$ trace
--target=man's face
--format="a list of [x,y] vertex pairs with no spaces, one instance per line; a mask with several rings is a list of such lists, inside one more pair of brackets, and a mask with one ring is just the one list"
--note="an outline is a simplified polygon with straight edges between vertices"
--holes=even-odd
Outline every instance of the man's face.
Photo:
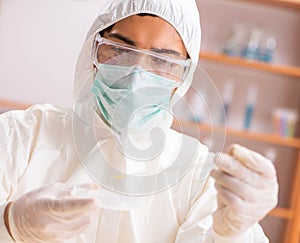
[[[145,16],[133,15],[114,24],[110,31],[105,32],[103,36],[104,37],[113,41],[131,45],[143,49],[148,50],[164,55],[170,56],[174,58],[182,59],[186,59],[188,56],[187,52],[181,38],[173,26],[160,17],[150,16]],[[175,88],[172,93],[172,97],[175,92],[177,88]]]
[[175,29],[167,22],[160,17],[148,16],[142,16],[134,15],[116,23],[109,32],[105,32],[104,37],[116,42],[124,43],[138,47],[138,48],[150,50],[161,54],[165,54],[169,56],[173,56],[176,58],[183,59],[187,58],[187,52],[181,38]]

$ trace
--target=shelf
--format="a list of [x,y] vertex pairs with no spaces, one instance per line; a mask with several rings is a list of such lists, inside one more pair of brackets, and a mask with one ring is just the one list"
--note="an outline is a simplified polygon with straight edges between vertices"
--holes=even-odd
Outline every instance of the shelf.
[[[213,145],[219,141],[214,141],[220,137],[220,143],[223,142],[223,135],[226,134],[228,140],[225,145],[231,145],[227,142],[236,142],[247,145],[258,151],[264,151],[264,147],[273,146],[280,152],[280,156],[289,158],[288,163],[277,163],[278,177],[281,192],[278,196],[279,201],[283,200],[282,205],[287,203],[288,207],[277,207],[268,214],[272,219],[264,221],[266,234],[270,237],[270,242],[277,241],[288,243],[300,243],[300,134],[295,138],[284,138],[271,133],[271,119],[268,129],[254,131],[250,130],[242,130],[238,126],[231,128],[212,126],[212,124],[204,124],[178,120],[174,122],[174,128],[181,128],[183,133],[194,136],[198,139]],[[268,90],[277,84],[274,99],[264,100],[267,105],[267,110],[274,106],[283,106],[294,103],[295,108],[299,109],[299,105],[293,99],[297,98],[298,84],[300,77],[300,64],[293,49],[297,47],[297,41],[299,41],[299,33],[293,35],[280,36],[281,45],[291,45],[282,49],[284,56],[292,61],[276,60],[270,63],[238,57],[234,57],[220,53],[221,51],[214,48],[209,48],[200,53],[200,64],[204,64],[215,78],[217,88],[222,88],[222,80],[227,79],[232,75],[237,78],[240,92],[237,98],[239,103],[250,84],[258,84],[261,91],[268,95]],[[269,27],[269,31],[273,30],[273,34],[279,36],[282,28],[289,29],[285,32],[297,32],[299,28],[300,0],[222,0],[209,2],[206,10],[207,19],[203,16],[202,22],[206,25],[211,24],[208,31],[207,41],[211,47],[219,45],[223,38],[219,30],[229,28],[233,23],[243,19],[245,26],[255,26],[257,23]],[[230,16],[229,21],[215,21],[210,19],[214,12],[222,13],[226,16]],[[276,230],[273,225],[273,217],[279,219],[275,224]],[[233,112],[238,113],[240,108],[236,105]],[[264,119],[264,109],[259,115]],[[276,22],[281,22],[277,27]],[[263,123],[259,125],[268,125]]]
[[274,216],[286,219],[292,219],[293,217],[293,212],[292,210],[278,207],[274,209],[269,213],[270,216]]
[[0,108],[3,108],[13,110],[21,109],[22,110],[27,108],[31,105],[28,104],[26,104],[15,102],[9,101],[0,99]]
[[[238,130],[230,128],[226,128],[226,135],[230,136],[231,137],[236,137],[255,141],[268,143],[278,145],[297,148],[298,149],[300,149],[300,139],[298,138],[284,138],[277,135],[270,134],[256,133],[257,132]],[[192,122],[190,121],[184,121],[180,120],[180,122],[175,120],[173,124],[176,129],[176,127],[187,128],[197,126],[199,126],[198,127],[200,131],[209,132],[213,129],[210,125]],[[224,132],[225,127],[214,127],[214,132]]]
[[256,2],[271,5],[273,6],[274,5],[287,7],[291,9],[300,9],[300,1],[298,0],[256,0],[252,0],[250,1],[252,2]]
[[280,74],[282,75],[286,75],[294,77],[300,77],[300,67],[288,66],[283,66],[277,65],[251,60],[246,59],[238,57],[230,57],[224,54],[210,53],[204,52],[200,54],[200,58],[221,63],[222,63],[239,66],[258,70],[267,72]]

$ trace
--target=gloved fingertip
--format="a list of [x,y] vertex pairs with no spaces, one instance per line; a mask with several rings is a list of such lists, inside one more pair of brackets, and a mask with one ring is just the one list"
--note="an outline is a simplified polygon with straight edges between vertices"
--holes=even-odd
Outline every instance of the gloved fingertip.
[[229,149],[228,154],[232,156],[236,155],[237,151],[241,150],[243,147],[241,145],[237,144],[232,144]]
[[84,183],[76,186],[83,188],[90,189],[95,189],[97,190],[101,188],[101,187],[98,183],[94,182],[90,182],[92,183]]
[[90,213],[98,210],[99,208],[100,210],[100,206],[98,200],[94,198],[90,198],[88,199],[82,199],[80,200],[84,201],[84,206],[83,205],[82,209],[84,208],[84,210],[88,213]]
[[92,190],[93,189],[97,190],[101,189],[101,187],[98,183],[94,182],[90,184]]
[[211,171],[211,175],[214,179],[218,179],[217,178],[220,174],[220,172],[216,167],[215,169]]

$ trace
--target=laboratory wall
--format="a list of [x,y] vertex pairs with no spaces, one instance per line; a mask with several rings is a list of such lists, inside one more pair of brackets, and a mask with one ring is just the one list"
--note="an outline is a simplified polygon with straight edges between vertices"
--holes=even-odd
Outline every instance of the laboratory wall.
[[79,52],[89,27],[103,5],[104,0],[28,0],[24,1],[20,0],[0,0],[0,100],[6,100],[28,104],[41,103],[50,103],[65,106],[72,106],[72,91],[74,71]]

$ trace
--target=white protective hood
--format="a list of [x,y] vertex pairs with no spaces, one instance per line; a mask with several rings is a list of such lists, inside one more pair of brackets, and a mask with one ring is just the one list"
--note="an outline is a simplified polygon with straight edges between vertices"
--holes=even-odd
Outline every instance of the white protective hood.
[[[74,126],[77,143],[83,143],[76,148],[80,151],[85,147],[85,152],[79,153],[81,157],[81,161],[87,161],[91,154],[97,146],[101,148],[101,153],[110,155],[116,153],[118,159],[109,159],[108,162],[118,168],[122,171],[124,166],[127,174],[142,174],[151,171],[148,165],[144,167],[140,166],[140,170],[135,170],[136,164],[146,164],[130,158],[135,156],[126,157],[118,152],[118,148],[111,147],[108,152],[103,151],[104,144],[115,144],[111,135],[111,129],[101,123],[101,119],[97,115],[95,120],[100,120],[97,124],[97,133],[100,134],[93,142],[89,141],[83,142],[84,139],[94,138],[94,128],[88,125],[93,125],[96,106],[94,97],[91,92],[95,76],[95,69],[92,62],[92,47],[96,34],[117,22],[130,16],[141,13],[147,13],[156,15],[162,18],[171,24],[178,32],[195,67],[198,60],[200,45],[200,22],[197,7],[195,0],[110,0],[101,10],[99,15],[92,25],[80,54],[77,66],[75,77],[74,97],[76,101],[75,106],[75,113],[80,119],[75,121],[83,120],[83,123],[79,122],[79,127]],[[165,120],[159,125],[165,136],[161,136],[155,135],[155,142],[152,141],[151,134],[143,131],[141,132],[131,131],[126,134],[115,134],[117,139],[122,146],[123,153],[136,155],[136,149],[143,152],[149,148],[152,153],[151,144],[157,144],[164,143],[166,147],[162,146],[163,150],[155,159],[148,161],[154,168],[151,173],[161,168],[168,167],[174,160],[170,158],[165,159],[164,155],[169,156],[174,155],[176,159],[177,153],[180,149],[183,143],[187,144],[191,139],[171,131],[172,120],[172,116],[167,116]],[[176,97],[182,97],[190,86],[190,82],[186,82],[176,90]],[[197,152],[193,152],[183,160],[189,163],[195,162],[197,156]],[[198,142],[195,142],[195,151],[198,151]],[[165,161],[166,165],[161,165],[162,161]],[[126,160],[123,167],[122,160]],[[189,140],[184,143],[183,139]],[[86,128],[90,133],[85,132]],[[91,146],[86,146],[91,142]],[[88,170],[94,171],[93,168]],[[76,133],[82,132],[80,135]],[[154,149],[155,153],[158,152]]]
[[[86,40],[83,46],[78,60],[75,74],[74,93],[75,100],[80,92],[89,92],[94,80],[94,68],[91,60],[92,46],[96,34],[113,24],[127,17],[141,13],[147,13],[156,15],[162,18],[171,24],[176,29],[180,36],[193,63],[192,71],[197,64],[199,55],[201,38],[201,34],[199,14],[195,0],[109,0],[101,9],[98,17],[94,22],[88,33]],[[186,82],[181,87],[177,89],[176,93],[180,98],[184,95],[190,86],[190,82]],[[83,86],[85,86],[83,91]]]

